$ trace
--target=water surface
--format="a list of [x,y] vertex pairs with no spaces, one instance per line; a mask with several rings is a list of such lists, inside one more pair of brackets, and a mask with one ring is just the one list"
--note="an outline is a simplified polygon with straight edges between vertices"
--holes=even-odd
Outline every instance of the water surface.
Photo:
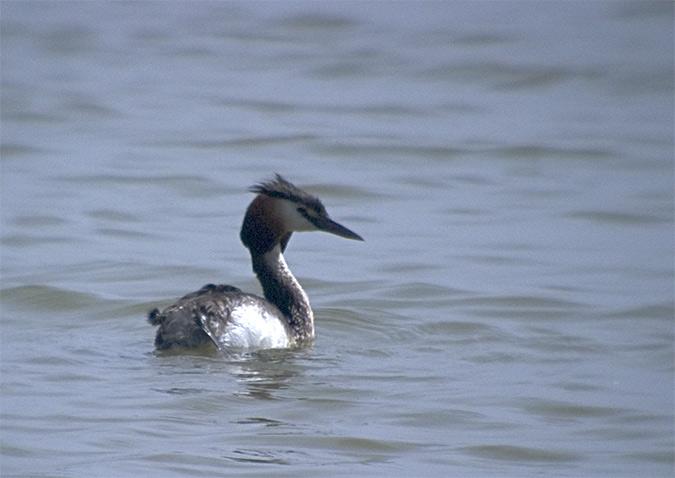
[[[1,315],[1,476],[423,476],[672,476],[674,471],[673,370],[673,4],[669,2],[426,2],[420,3],[2,2]],[[277,172],[321,197],[332,217],[366,238],[363,244],[325,235],[295,234],[286,259],[310,296],[318,322],[314,348],[228,357],[217,355],[155,355],[145,313],[211,281],[259,292],[237,232],[253,185]]]

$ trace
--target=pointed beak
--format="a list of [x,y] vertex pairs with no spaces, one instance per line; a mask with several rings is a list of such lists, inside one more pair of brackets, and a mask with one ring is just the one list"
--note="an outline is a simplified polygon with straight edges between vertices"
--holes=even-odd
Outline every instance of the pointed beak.
[[328,217],[323,217],[313,221],[315,226],[321,231],[327,232],[344,238],[354,240],[363,241],[362,237],[336,222]]

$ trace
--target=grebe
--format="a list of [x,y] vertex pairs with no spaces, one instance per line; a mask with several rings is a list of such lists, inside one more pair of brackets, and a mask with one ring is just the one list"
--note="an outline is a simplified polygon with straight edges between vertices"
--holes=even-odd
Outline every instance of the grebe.
[[154,309],[147,316],[152,325],[159,326],[155,340],[157,350],[177,348],[194,348],[214,343],[219,350],[284,348],[310,345],[315,337],[313,313],[306,294],[287,266],[283,254],[294,231],[324,231],[344,238],[362,241],[360,236],[332,220],[320,200],[296,187],[277,174],[274,180],[255,185],[249,190],[257,195],[248,207],[241,228],[240,239],[251,255],[252,267],[263,289],[264,298],[244,292],[233,286],[208,284],[197,291],[187,295],[162,311]]

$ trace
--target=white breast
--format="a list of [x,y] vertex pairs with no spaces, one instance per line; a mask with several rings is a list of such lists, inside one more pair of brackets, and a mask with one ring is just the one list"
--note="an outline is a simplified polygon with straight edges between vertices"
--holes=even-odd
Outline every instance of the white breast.
[[291,342],[284,326],[276,316],[257,304],[247,304],[236,308],[232,313],[224,333],[218,338],[222,348],[231,349],[257,349],[286,348],[290,346]]

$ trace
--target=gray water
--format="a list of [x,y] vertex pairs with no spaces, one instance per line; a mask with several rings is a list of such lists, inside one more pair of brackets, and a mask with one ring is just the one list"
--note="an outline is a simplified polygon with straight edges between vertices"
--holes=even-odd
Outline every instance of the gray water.
[[[674,472],[673,183],[673,4],[669,2],[417,2],[409,3],[1,2],[2,147],[1,168],[1,473],[2,477],[216,476],[497,476],[672,477]],[[366,238],[362,244],[323,234],[295,234],[286,259],[308,293],[316,313],[317,339],[312,349],[235,356],[153,353],[154,330],[144,321],[146,312],[212,281],[260,292],[237,232],[251,195],[246,188],[277,173],[320,196],[332,217]]]

